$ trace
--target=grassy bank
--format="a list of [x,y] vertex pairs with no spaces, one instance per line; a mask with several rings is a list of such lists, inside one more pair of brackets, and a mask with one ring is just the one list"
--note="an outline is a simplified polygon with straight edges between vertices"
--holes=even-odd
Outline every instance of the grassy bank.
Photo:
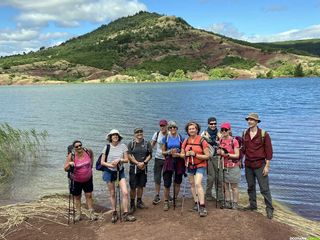
[[0,182],[6,178],[12,175],[14,166],[16,163],[24,161],[28,159],[33,159],[39,157],[41,148],[42,148],[45,140],[48,135],[46,131],[38,132],[34,129],[28,130],[22,130],[11,127],[8,123],[4,123],[0,125]]

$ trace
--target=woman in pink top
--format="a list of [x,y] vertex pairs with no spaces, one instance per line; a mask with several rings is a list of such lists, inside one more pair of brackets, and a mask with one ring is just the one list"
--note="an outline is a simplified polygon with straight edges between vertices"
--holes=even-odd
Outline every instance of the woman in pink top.
[[92,220],[96,220],[96,216],[94,215],[92,194],[93,188],[92,172],[93,160],[93,153],[91,149],[86,149],[82,147],[81,141],[75,140],[72,145],[74,150],[68,154],[64,167],[65,171],[71,171],[71,175],[70,177],[72,181],[70,188],[70,193],[75,197],[76,203],[76,212],[75,221],[79,221],[81,218],[81,197],[82,189],[85,193],[86,203],[89,210],[89,218]]
[[239,157],[239,144],[237,140],[231,136],[231,124],[227,122],[226,123],[222,123],[221,128],[221,132],[220,145],[217,153],[223,160],[225,174],[224,183],[225,204],[224,208],[234,209],[239,209],[238,203],[239,195],[238,185],[240,182],[241,177],[241,173]]

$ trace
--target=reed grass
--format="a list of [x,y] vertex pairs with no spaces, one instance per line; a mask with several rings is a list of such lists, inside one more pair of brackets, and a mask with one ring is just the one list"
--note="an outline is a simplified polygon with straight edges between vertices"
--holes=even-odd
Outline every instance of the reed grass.
[[45,145],[44,144],[46,139],[48,135],[47,131],[38,132],[34,129],[28,130],[24,130],[16,129],[12,127],[7,123],[2,123],[0,126],[0,182],[13,174],[13,167],[15,163],[21,162],[25,161],[29,159],[35,159],[39,157],[41,152]]

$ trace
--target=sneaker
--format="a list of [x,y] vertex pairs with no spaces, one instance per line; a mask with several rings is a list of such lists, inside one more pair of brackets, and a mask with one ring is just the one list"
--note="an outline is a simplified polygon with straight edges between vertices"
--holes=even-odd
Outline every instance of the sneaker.
[[116,223],[118,219],[118,216],[117,211],[114,211],[112,215],[111,221],[112,223]]
[[130,206],[129,213],[132,214],[134,213],[136,209],[135,204],[130,204]]
[[258,209],[256,208],[258,207],[249,205],[245,207],[244,206],[243,210],[248,211],[254,211]]
[[124,213],[122,217],[122,221],[127,222],[132,222],[136,221],[136,218],[132,215],[131,215],[128,213]]
[[236,210],[240,208],[237,202],[232,202],[232,206],[231,204],[232,207],[230,207],[234,210]]
[[205,207],[200,207],[200,209],[199,213],[200,217],[206,217],[208,215],[207,211]]
[[193,205],[192,210],[197,212],[198,210],[198,204],[196,203],[194,203],[194,207]]
[[170,194],[169,196],[169,202],[172,203],[173,202],[173,198]]
[[77,222],[81,220],[81,211],[79,212],[80,211],[76,211],[75,216],[75,217],[74,221]]
[[95,214],[93,209],[89,209],[89,219],[92,221],[94,221],[98,219],[96,215]]
[[164,211],[168,211],[170,207],[169,204],[168,200],[167,202],[166,200],[164,203],[163,209]]
[[142,201],[138,201],[140,202],[137,202],[137,208],[140,209],[146,209],[147,207]]
[[225,205],[224,207],[228,209],[232,209],[232,202],[231,201],[227,201],[226,200]]
[[161,201],[160,197],[158,196],[160,195],[156,195],[154,198],[153,203],[155,205],[159,204]]
[[268,219],[272,219],[273,217],[273,210],[271,209],[266,209],[267,217]]

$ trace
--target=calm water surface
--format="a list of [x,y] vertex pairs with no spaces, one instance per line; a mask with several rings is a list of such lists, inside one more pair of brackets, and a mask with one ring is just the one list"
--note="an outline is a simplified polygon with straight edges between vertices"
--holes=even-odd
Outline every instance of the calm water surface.
[[[134,127],[141,126],[145,129],[145,137],[149,139],[158,128],[157,123],[160,118],[172,119],[177,121],[183,134],[183,126],[190,119],[197,120],[205,129],[207,117],[216,116],[219,123],[223,121],[231,121],[234,135],[240,135],[247,125],[244,119],[249,112],[258,112],[262,121],[259,125],[268,131],[272,138],[274,149],[274,157],[271,164],[270,182],[273,197],[288,205],[296,212],[311,219],[320,220],[320,180],[319,176],[320,124],[320,78],[303,79],[244,80],[232,81],[215,81],[172,83],[93,85],[37,86],[9,86],[0,88],[0,122],[6,122],[15,128],[45,130],[49,132],[46,155],[41,160],[17,166],[15,176],[6,183],[0,186],[0,204],[33,200],[47,194],[67,192],[67,179],[62,167],[65,160],[66,148],[74,139],[81,139],[85,145],[92,148],[97,156],[105,144],[105,133],[116,127],[124,136],[124,142],[131,141]],[[100,172],[95,172],[95,195],[100,203],[108,202],[105,185],[102,181]],[[150,166],[147,190],[149,195],[153,195],[153,174]],[[245,181],[243,177],[241,185],[245,188]]]

